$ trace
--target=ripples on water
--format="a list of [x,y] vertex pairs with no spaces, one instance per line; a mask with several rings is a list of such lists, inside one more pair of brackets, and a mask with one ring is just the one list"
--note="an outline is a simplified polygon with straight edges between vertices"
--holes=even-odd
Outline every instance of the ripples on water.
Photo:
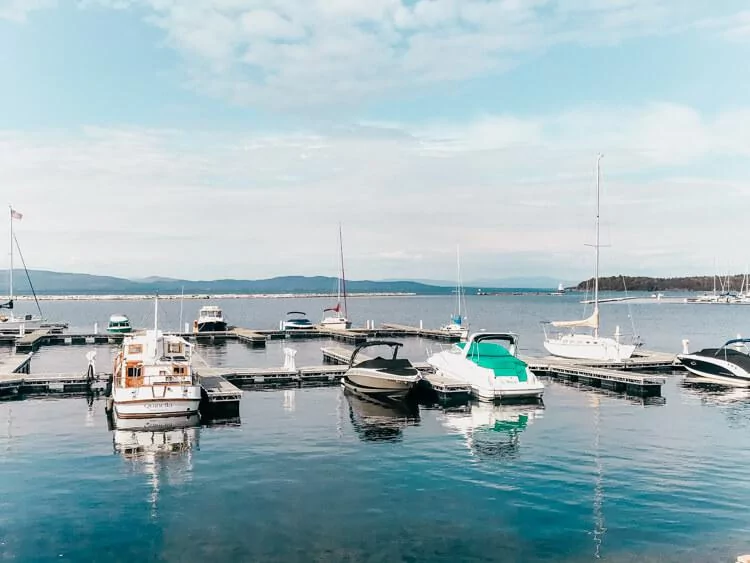
[[675,375],[661,404],[643,404],[618,396],[549,382],[544,405],[388,406],[345,393],[337,388],[245,392],[239,424],[160,430],[108,429],[102,402],[75,398],[0,403],[0,553],[5,559],[46,560],[60,557],[73,560],[109,559],[323,561],[594,561],[725,561],[749,548],[747,505],[750,495],[746,423],[750,404],[748,393],[680,385]]
[[[163,430],[109,429],[100,399],[89,404],[85,398],[38,399],[0,403],[0,559],[27,561],[69,560],[262,561],[503,561],[538,562],[733,561],[736,554],[750,552],[750,476],[749,391],[691,385],[674,376],[660,399],[644,400],[548,381],[544,405],[412,405],[394,408],[349,395],[337,388],[245,392],[239,423]],[[654,323],[651,340],[667,350],[682,337],[714,343],[725,335],[707,333],[707,319],[671,316],[678,309],[655,305],[640,312]],[[528,349],[539,346],[537,317],[564,318],[565,306],[525,311],[523,302],[510,302],[511,314],[496,303],[482,311],[486,328],[518,328]],[[231,342],[199,350],[212,365],[280,365],[283,361],[282,342],[259,351]],[[87,347],[44,348],[31,363],[35,372],[83,368]],[[407,322],[409,315],[444,317],[433,300],[416,300],[426,307],[403,311],[399,300],[389,302],[388,320]],[[320,363],[321,341],[295,342],[298,363]],[[407,355],[419,361],[434,343],[407,339]],[[97,347],[101,369],[108,369],[112,348]],[[112,312],[112,305],[95,304],[99,316]],[[244,304],[255,311],[278,304]]]

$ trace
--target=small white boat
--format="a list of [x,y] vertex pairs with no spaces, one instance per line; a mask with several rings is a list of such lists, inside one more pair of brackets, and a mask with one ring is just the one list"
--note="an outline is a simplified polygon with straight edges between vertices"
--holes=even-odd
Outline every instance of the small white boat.
[[107,332],[118,334],[119,333],[128,333],[132,332],[132,327],[128,317],[124,315],[120,314],[114,314],[110,316],[107,329]]
[[483,400],[490,400],[514,398],[540,398],[544,391],[544,385],[522,360],[517,358],[518,346],[518,335],[511,333],[473,333],[467,342],[459,342],[449,349],[430,356],[426,361],[440,374],[466,383],[471,386],[473,396]]
[[351,322],[348,318],[346,286],[344,266],[344,261],[342,237],[341,224],[339,224],[340,275],[337,279],[337,306],[324,309],[324,313],[329,312],[333,314],[325,315],[321,322],[321,326],[325,328],[340,329],[347,329],[351,328]]
[[194,332],[202,333],[207,332],[225,332],[227,329],[227,324],[224,318],[223,313],[220,307],[213,305],[208,305],[202,307],[199,311],[198,319],[194,323]]
[[[554,321],[550,323],[543,323],[544,337],[544,347],[551,355],[573,359],[583,359],[595,361],[612,361],[619,362],[630,358],[637,347],[637,343],[622,343],[618,328],[615,334],[615,338],[603,337],[599,335],[599,265],[599,230],[600,161],[603,155],[599,154],[597,158],[596,169],[596,225],[595,264],[593,312],[588,318],[572,321]],[[561,329],[570,329],[571,332],[548,332],[547,325]],[[592,329],[592,334],[575,333],[575,328],[587,328]],[[614,300],[623,300],[628,298],[615,298]]]
[[284,331],[294,331],[313,330],[314,326],[310,320],[306,316],[306,312],[296,311],[291,311],[287,313],[288,318],[283,322],[282,327]]
[[[355,392],[384,399],[397,400],[404,399],[421,378],[419,371],[414,367],[408,359],[398,358],[398,349],[404,345],[398,341],[369,341],[359,346],[353,351],[348,368],[342,379],[342,385]],[[376,346],[389,347],[392,351],[389,358],[378,357],[362,359],[360,352],[365,349]]]
[[[181,337],[166,335],[159,331],[155,320],[154,329],[141,334],[131,335],[125,337],[121,348],[114,360],[112,393],[114,412],[118,418],[151,418],[198,414],[201,397],[201,388],[193,371],[191,361],[192,346]],[[155,302],[155,318],[158,311],[158,298]]]

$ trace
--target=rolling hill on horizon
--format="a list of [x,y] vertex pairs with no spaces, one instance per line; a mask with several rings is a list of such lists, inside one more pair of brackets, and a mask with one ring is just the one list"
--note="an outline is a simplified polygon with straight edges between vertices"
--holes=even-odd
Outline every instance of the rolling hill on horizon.
[[[188,294],[242,294],[335,293],[336,278],[323,276],[281,276],[256,280],[234,279],[200,280],[185,280],[154,276],[137,279],[128,279],[111,276],[58,272],[43,270],[29,270],[29,276],[37,295],[94,294],[98,295],[115,294],[129,295],[158,293],[169,294],[178,294],[183,291]],[[347,280],[348,293],[390,293],[449,294],[454,291],[452,286],[438,286],[412,281]],[[31,289],[24,270],[14,270],[14,294],[19,295],[31,295]],[[0,270],[0,279],[7,278],[9,270]],[[467,293],[475,293],[477,288],[467,288]]]

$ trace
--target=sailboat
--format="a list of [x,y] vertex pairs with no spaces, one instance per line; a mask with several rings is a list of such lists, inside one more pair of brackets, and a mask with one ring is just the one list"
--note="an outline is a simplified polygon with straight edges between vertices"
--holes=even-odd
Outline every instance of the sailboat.
[[588,318],[574,321],[554,321],[549,324],[556,328],[587,328],[592,329],[592,334],[576,333],[573,329],[572,332],[549,335],[545,327],[544,347],[551,355],[574,359],[582,359],[598,361],[621,361],[631,357],[636,348],[635,344],[621,343],[619,329],[615,332],[615,338],[603,337],[599,335],[600,318],[599,313],[599,260],[600,238],[599,226],[600,220],[600,162],[603,155],[599,154],[597,158],[596,169],[596,219],[595,266],[593,312]]
[[457,246],[457,279],[455,293],[456,291],[456,308],[457,312],[452,315],[450,323],[440,327],[440,330],[448,333],[453,336],[457,336],[464,342],[468,336],[468,327],[463,325],[463,321],[465,320],[462,315],[463,287],[462,285],[460,271],[460,248]]
[[337,302],[335,307],[328,308],[324,309],[324,313],[330,312],[331,314],[323,317],[321,324],[324,328],[347,329],[351,328],[351,323],[348,319],[345,273],[344,268],[344,260],[341,224],[339,222],[339,244],[340,266],[340,274],[337,281]]
[[[8,315],[0,314],[0,331],[5,332],[13,331],[26,330],[39,328],[46,322],[41,315],[41,308],[39,311],[39,315],[27,314],[17,318],[14,314],[14,290],[13,285],[14,263],[14,253],[17,242],[13,230],[14,220],[21,220],[24,215],[9,206],[10,216],[10,257],[9,280],[9,296],[7,302],[0,304],[0,309],[8,309]],[[24,263],[24,269],[28,278],[28,273]],[[37,308],[39,308],[39,304],[37,300]]]

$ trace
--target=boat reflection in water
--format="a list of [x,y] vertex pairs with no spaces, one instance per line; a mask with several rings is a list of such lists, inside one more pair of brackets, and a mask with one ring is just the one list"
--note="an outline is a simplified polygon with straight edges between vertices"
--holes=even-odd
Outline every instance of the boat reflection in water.
[[542,417],[544,410],[543,403],[517,405],[499,404],[488,402],[473,402],[459,410],[446,410],[440,418],[443,425],[450,430],[463,435],[471,455],[481,459],[502,459],[514,457],[518,452],[521,433],[535,420]]
[[178,485],[191,480],[192,468],[192,451],[199,448],[199,415],[195,415],[154,419],[124,419],[113,417],[113,443],[114,451],[132,464],[132,469],[148,476],[151,489],[148,501],[155,516],[161,483],[164,477],[170,485]]
[[362,440],[369,441],[398,441],[402,439],[402,432],[407,426],[419,424],[419,409],[416,402],[407,400],[394,400],[361,395],[345,387],[342,391],[349,405],[349,416],[354,429]]

